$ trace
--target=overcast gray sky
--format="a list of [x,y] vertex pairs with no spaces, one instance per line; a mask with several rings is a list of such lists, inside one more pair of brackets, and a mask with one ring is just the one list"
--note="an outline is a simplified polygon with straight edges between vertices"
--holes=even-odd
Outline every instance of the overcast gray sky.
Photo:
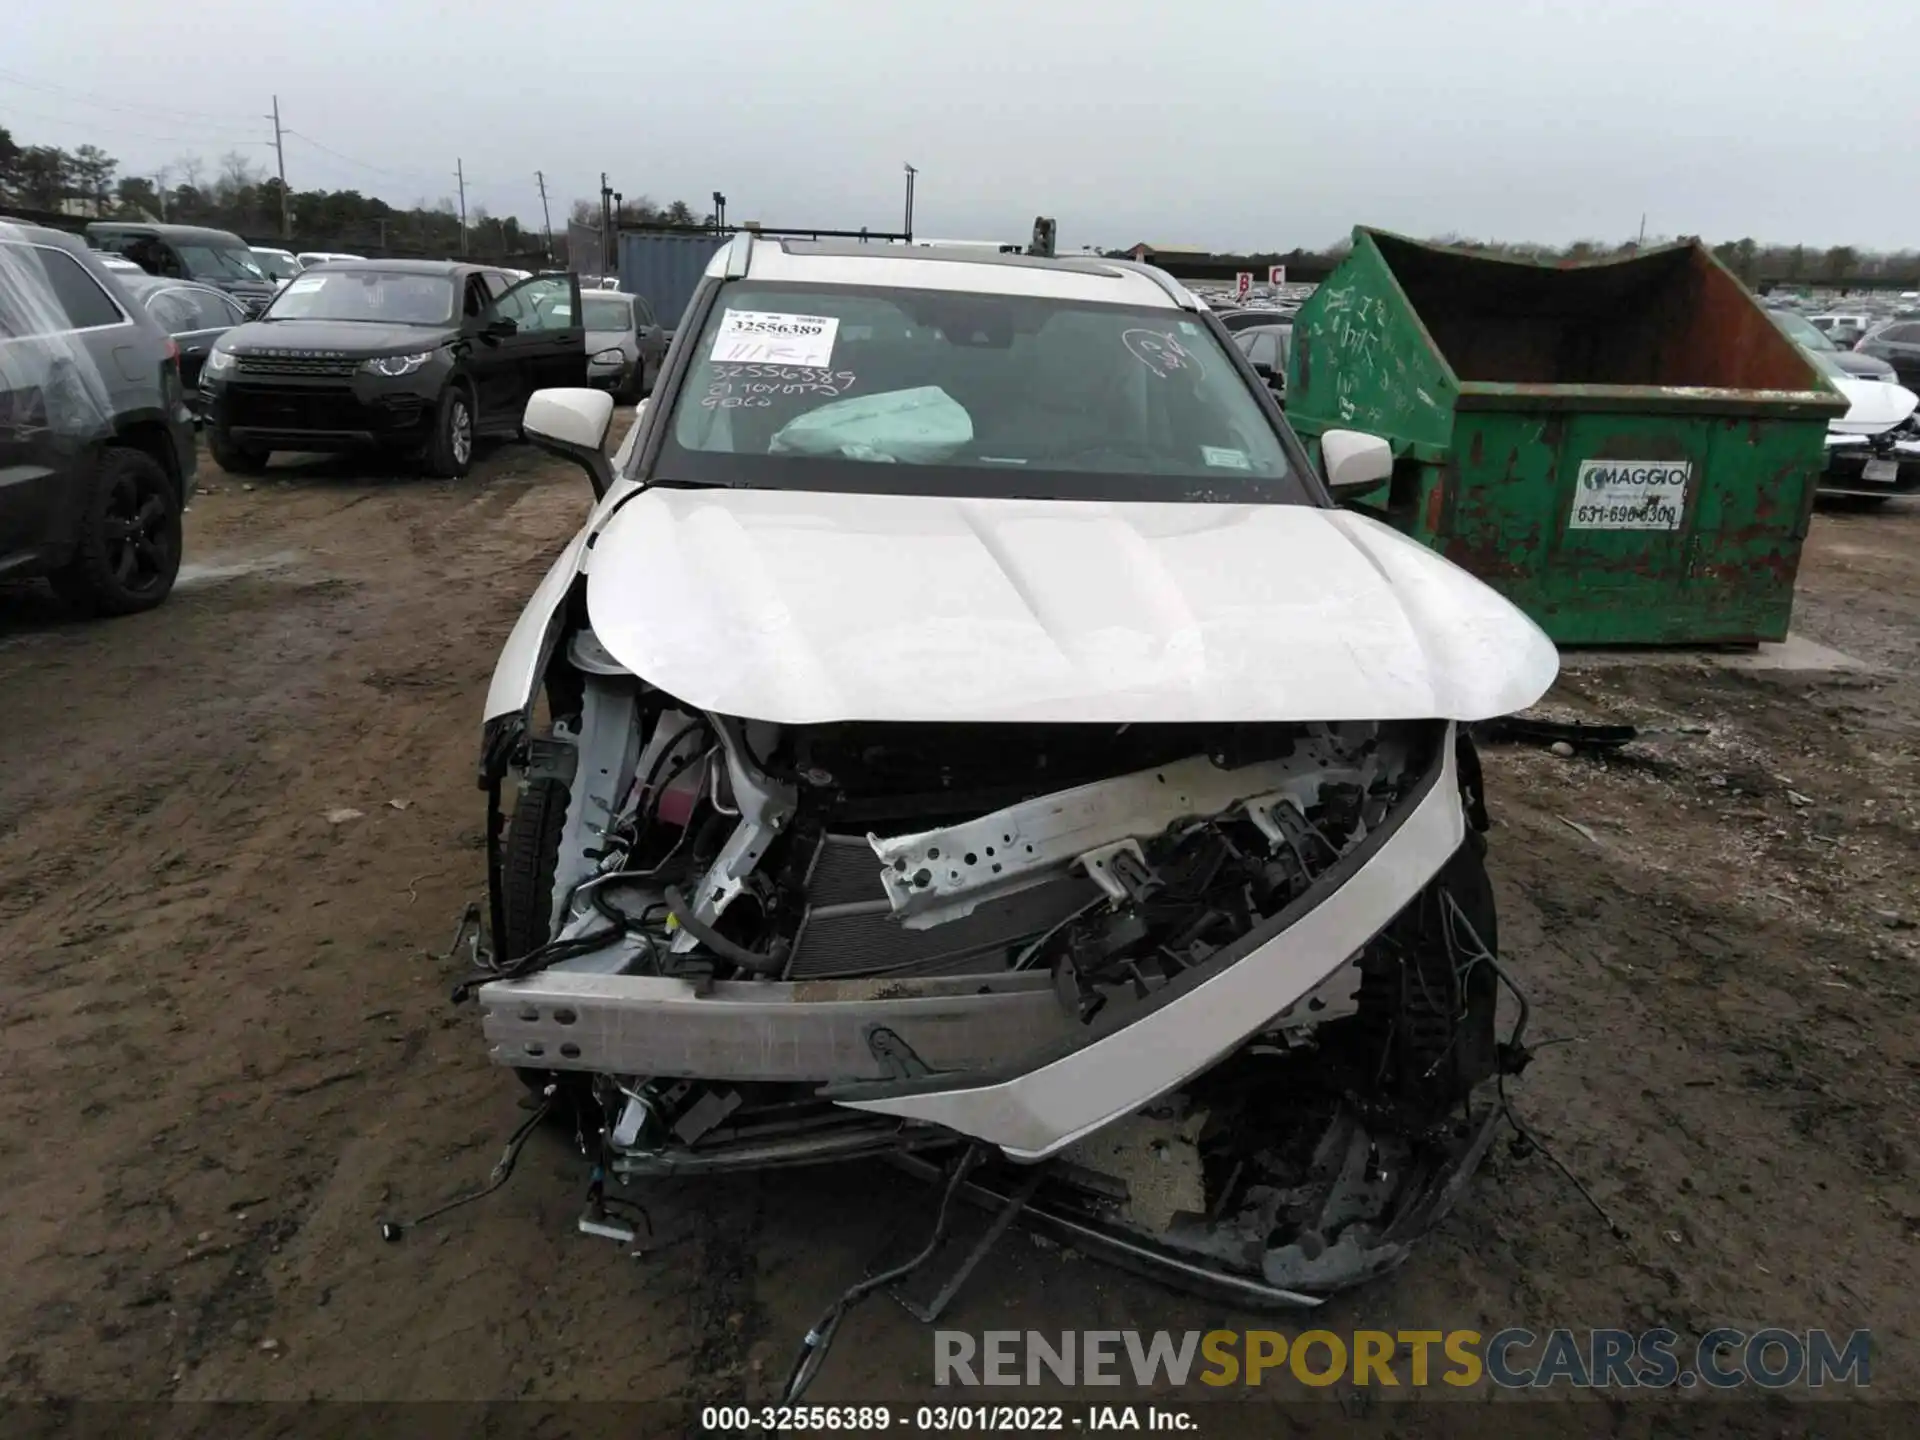
[[895,228],[901,219],[904,161],[920,167],[916,230],[927,237],[1024,239],[1035,213],[1058,217],[1063,248],[1151,241],[1247,250],[1325,244],[1359,222],[1412,232],[1558,241],[1649,233],[1897,248],[1920,244],[1920,5],[1913,0],[1546,0],[1324,0],[951,0],[590,0],[444,5],[415,0],[198,0],[174,9],[118,0],[20,4],[0,49],[0,120],[21,143],[100,144],[132,170],[149,171],[190,150],[213,158],[239,143],[270,164],[265,115],[278,91],[293,187],[358,188],[402,205],[452,194],[456,157],[467,167],[469,202],[538,222],[534,171],[545,170],[557,220],[607,172],[618,190],[706,207],[715,188],[729,195],[729,218],[778,225]]

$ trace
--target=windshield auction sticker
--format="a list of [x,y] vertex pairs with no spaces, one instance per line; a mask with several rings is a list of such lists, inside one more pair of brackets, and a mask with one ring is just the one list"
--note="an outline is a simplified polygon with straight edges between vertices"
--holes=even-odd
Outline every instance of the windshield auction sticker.
[[1676,531],[1682,526],[1691,462],[1605,459],[1580,462],[1575,495],[1568,524],[1569,529],[1638,530]]
[[727,310],[721,319],[709,357],[713,362],[769,364],[808,367],[830,366],[839,323],[837,317],[736,310]]

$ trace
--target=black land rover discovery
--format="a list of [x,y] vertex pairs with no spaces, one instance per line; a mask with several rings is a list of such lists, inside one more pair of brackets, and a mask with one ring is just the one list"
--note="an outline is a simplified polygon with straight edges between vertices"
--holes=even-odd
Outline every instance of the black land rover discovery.
[[577,277],[549,273],[519,280],[496,268],[456,262],[369,260],[324,263],[289,281],[258,319],[230,330],[221,338],[201,371],[202,402],[213,456],[223,468],[241,475],[260,471],[274,451],[335,452],[369,447],[412,452],[432,475],[462,476],[470,465],[477,436],[517,436],[527,398],[535,389],[585,385],[587,364]]

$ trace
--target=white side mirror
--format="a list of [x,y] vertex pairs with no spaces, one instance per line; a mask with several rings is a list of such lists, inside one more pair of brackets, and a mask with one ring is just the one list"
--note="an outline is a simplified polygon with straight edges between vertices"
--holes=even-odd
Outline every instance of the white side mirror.
[[534,445],[581,465],[587,472],[597,498],[604,495],[612,483],[613,470],[603,450],[614,409],[613,398],[605,391],[583,388],[553,388],[533,392],[524,411],[522,426],[526,438]]
[[1360,432],[1335,429],[1324,432],[1321,438],[1322,462],[1327,484],[1336,501],[1369,491],[1391,477],[1393,465],[1392,447],[1382,438]]

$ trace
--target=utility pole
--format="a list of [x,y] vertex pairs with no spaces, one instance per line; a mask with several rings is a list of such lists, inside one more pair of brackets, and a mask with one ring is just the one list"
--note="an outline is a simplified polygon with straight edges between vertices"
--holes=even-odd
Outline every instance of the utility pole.
[[542,203],[545,244],[548,261],[551,262],[553,250],[553,240],[547,194],[544,182],[544,172],[536,171],[536,177]]
[[612,195],[612,208],[613,222],[605,234],[606,250],[602,272],[603,276],[618,274],[618,230],[625,198],[621,192],[615,191]]
[[273,124],[280,193],[281,239],[290,238],[290,216],[284,160],[283,134],[279,114],[277,94],[273,98],[273,110],[269,118]]
[[[613,192],[608,182],[607,172],[602,172],[600,190],[601,212],[601,232],[602,252],[600,258],[602,276],[606,272],[607,258],[612,241],[610,237],[614,228],[615,220],[612,204]],[[577,268],[579,263],[577,258],[570,257],[571,263]]]
[[467,215],[464,188],[463,160],[456,158],[456,176],[459,194],[460,226],[460,251],[464,257],[468,252]]
[[1637,249],[1643,249],[1645,244],[1646,220],[1646,214],[1643,212],[1641,219]]
[[918,169],[908,162],[904,166],[906,177],[905,213],[904,231],[907,241],[911,242],[913,231],[913,216],[915,179]]

